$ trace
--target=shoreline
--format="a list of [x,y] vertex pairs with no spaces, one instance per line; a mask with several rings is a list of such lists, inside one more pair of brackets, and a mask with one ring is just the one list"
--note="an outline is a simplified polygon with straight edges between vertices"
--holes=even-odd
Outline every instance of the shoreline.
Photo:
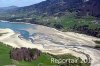
[[[86,55],[79,53],[77,52],[82,52],[88,55],[89,55],[92,60],[93,61],[91,66],[94,66],[94,64],[98,63],[100,64],[99,60],[100,62],[100,59],[97,57],[100,57],[99,54],[100,56],[100,51],[92,48],[86,47],[82,47],[82,45],[88,45],[92,46],[93,45],[94,47],[95,43],[93,43],[93,40],[98,40],[96,39],[100,40],[100,39],[95,37],[89,36],[82,34],[71,32],[62,32],[57,30],[53,28],[53,29],[49,27],[44,26],[33,24],[34,25],[35,25],[36,29],[33,30],[35,30],[37,34],[34,36],[32,36],[32,40],[33,38],[35,42],[33,43],[30,41],[23,39],[21,40],[18,36],[20,35],[15,33],[13,34],[10,33],[13,33],[11,32],[8,34],[9,36],[4,35],[2,35],[7,37],[3,39],[0,41],[11,46],[20,48],[21,47],[32,48],[36,48],[44,52],[45,52],[57,55],[63,54],[67,54],[68,53],[73,55],[77,57],[81,57],[83,60],[88,58],[86,56]],[[61,45],[58,44],[60,43],[63,42],[62,47],[57,47]],[[65,46],[68,46],[69,45],[73,45],[73,46],[69,48]],[[79,43],[78,45],[80,46],[75,45],[75,43],[76,45],[78,41]],[[48,40],[49,38],[53,40],[52,41]],[[34,29],[28,29],[30,31]],[[56,41],[62,41],[60,42],[54,42]],[[68,43],[68,44],[68,45],[65,44],[63,43]],[[42,47],[44,46],[48,48],[46,48]],[[10,30],[12,31],[10,28],[8,31]],[[36,43],[39,42],[41,43]],[[5,29],[4,31],[6,31]],[[9,34],[11,34],[11,35],[9,35]],[[39,33],[41,34],[38,34]],[[74,45],[73,44],[74,42]],[[59,50],[61,51],[58,51]],[[97,55],[94,55],[95,54]]]
[[[34,26],[35,25],[43,27],[45,27],[53,29],[58,31],[60,30],[58,30],[54,28],[42,25],[35,24],[23,22],[15,22],[5,21],[7,23],[18,23],[30,25]],[[95,36],[92,36],[85,34],[74,32],[70,31],[66,31],[66,32],[62,32],[64,33],[68,32],[73,33],[80,34],[86,36],[93,37]],[[94,38],[100,39],[100,38],[96,37]],[[3,21],[5,20],[1,20]],[[61,32],[63,31],[60,31]]]
[[[81,59],[85,60],[86,59],[85,55],[81,54],[77,52],[71,51],[73,50],[66,49],[66,50],[62,48],[61,47],[61,52],[53,53],[50,49],[48,50],[42,47],[44,46],[41,44],[33,44],[29,41],[24,39],[20,39],[18,36],[20,35],[15,33],[11,30],[9,29],[0,29],[1,30],[6,31],[4,32],[8,31],[8,34],[6,35],[0,36],[2,39],[0,39],[0,42],[4,42],[3,43],[10,46],[14,48],[19,48],[23,47],[30,48],[36,48],[42,51],[42,52],[49,53],[55,55],[59,55],[68,54],[66,53],[70,54],[69,53],[77,57],[79,57],[83,56],[83,58]],[[57,51],[58,49],[57,50],[54,48],[51,50]],[[77,56],[78,53],[79,56]],[[3,37],[5,38],[2,38]],[[12,38],[13,38],[13,39],[12,40]],[[64,51],[65,51],[65,52],[64,53]]]

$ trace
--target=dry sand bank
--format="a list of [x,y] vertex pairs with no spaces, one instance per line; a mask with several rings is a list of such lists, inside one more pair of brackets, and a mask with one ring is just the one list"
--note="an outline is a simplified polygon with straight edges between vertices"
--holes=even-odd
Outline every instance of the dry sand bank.
[[0,41],[4,43],[13,47],[21,48],[19,47],[35,48],[40,49],[41,51],[50,53],[56,55],[60,54],[64,54],[69,53],[77,57],[81,57],[83,60],[87,59],[86,53],[88,56],[89,54],[89,56],[92,60],[91,66],[94,66],[94,64],[100,64],[100,58],[99,54],[100,56],[100,51],[98,50],[97,50],[87,47],[90,46],[92,47],[96,45],[93,41],[94,40],[100,40],[99,38],[97,38],[89,36],[82,34],[80,34],[72,32],[63,32],[56,30],[56,29],[43,26],[37,25],[33,25],[34,27],[34,29],[32,28],[26,30],[30,32],[30,33],[34,32],[35,33],[34,36],[29,37],[34,41],[32,43],[30,40],[22,39],[24,38],[19,38],[20,34],[15,33],[15,32],[10,29],[0,29],[0,33],[7,33],[1,36],[0,37]]

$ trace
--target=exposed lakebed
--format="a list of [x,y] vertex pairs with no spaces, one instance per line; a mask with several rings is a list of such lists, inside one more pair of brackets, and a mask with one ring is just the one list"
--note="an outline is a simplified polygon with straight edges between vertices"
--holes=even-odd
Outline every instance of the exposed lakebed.
[[[32,24],[16,23],[4,22],[0,22],[0,28],[9,28],[16,32],[17,33],[19,33],[26,38],[27,38],[31,39],[29,38],[33,39],[31,41],[33,42],[29,42],[23,39],[18,38],[18,35],[14,34],[16,35],[12,35],[9,37],[1,40],[5,43],[8,44],[12,45],[10,44],[14,45],[13,44],[18,47],[29,47],[33,48],[34,47],[39,49],[43,51],[43,52],[47,52],[55,55],[64,54],[68,53],[73,55],[77,57],[80,57],[85,60],[86,59],[90,60],[89,59],[93,62],[91,62],[91,66],[94,66],[96,64],[100,64],[100,57],[99,59],[100,55],[100,51],[93,48],[90,48],[93,46],[95,46],[95,44],[93,40],[100,40],[100,39],[95,37],[89,36],[83,34],[79,34],[74,32],[62,32],[57,30],[53,28],[51,28],[44,26],[34,24],[30,25]],[[9,39],[13,39],[11,40],[9,42]],[[90,47],[88,46],[92,46]]]
[[17,33],[20,33],[21,35],[22,36],[26,39],[28,39],[30,35],[28,31],[25,29],[32,28],[34,27],[30,24],[18,23],[14,23],[3,21],[4,22],[0,21],[0,28],[4,29],[7,28],[11,29]]

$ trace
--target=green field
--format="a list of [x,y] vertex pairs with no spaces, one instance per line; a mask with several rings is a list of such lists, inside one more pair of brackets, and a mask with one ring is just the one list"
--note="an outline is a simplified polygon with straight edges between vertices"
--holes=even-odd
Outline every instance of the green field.
[[[39,66],[37,65],[42,63],[42,66],[46,66],[50,65],[55,66],[53,65],[58,66],[58,64],[57,63],[53,63],[51,62],[51,58],[52,58],[61,59],[59,58],[64,59],[79,59],[69,54],[66,55],[56,56],[49,54],[43,53],[38,57],[39,58],[35,60],[30,62],[23,61],[19,61],[11,60],[10,58],[10,54],[9,53],[12,48],[3,44],[4,43],[0,43],[0,66],[9,65],[23,66]],[[85,64],[85,63],[80,64],[81,60],[80,58],[78,61],[79,62],[74,64],[76,66],[81,66],[79,65],[84,66],[89,66],[89,64]],[[73,64],[71,64],[67,63],[70,64],[67,66],[73,66]],[[62,66],[65,66],[63,63]]]
[[0,66],[12,64],[12,59],[11,61],[9,53],[11,49],[10,47],[5,45],[2,43],[0,43]]

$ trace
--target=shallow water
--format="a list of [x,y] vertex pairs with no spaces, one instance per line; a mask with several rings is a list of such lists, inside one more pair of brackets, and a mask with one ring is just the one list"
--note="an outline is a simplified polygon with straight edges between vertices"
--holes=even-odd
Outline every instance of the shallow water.
[[24,29],[32,28],[34,27],[30,24],[18,23],[16,23],[4,22],[5,21],[1,22],[0,20],[0,28],[9,28],[18,33],[20,33],[23,38],[28,39],[29,37],[29,32]]

